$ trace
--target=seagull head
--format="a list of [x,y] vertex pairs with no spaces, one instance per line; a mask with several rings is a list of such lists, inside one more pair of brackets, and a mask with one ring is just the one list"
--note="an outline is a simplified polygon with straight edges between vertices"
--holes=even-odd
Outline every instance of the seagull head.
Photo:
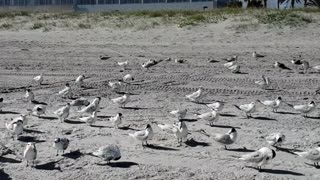
[[66,87],[70,87],[70,84],[68,83],[65,84]]
[[149,124],[147,124],[146,129],[150,129],[151,127],[151,125]]
[[228,134],[235,133],[237,132],[235,128],[232,128],[228,133]]
[[31,89],[26,89],[26,92],[31,92]]
[[54,143],[58,143],[62,140],[60,138],[56,138],[54,141]]
[[118,116],[121,117],[122,117],[122,113],[118,113]]
[[279,100],[281,101],[282,99],[280,96],[276,99]]
[[70,103],[68,103],[65,105],[70,106]]
[[316,102],[312,101],[311,100],[310,105],[315,105],[315,103]]

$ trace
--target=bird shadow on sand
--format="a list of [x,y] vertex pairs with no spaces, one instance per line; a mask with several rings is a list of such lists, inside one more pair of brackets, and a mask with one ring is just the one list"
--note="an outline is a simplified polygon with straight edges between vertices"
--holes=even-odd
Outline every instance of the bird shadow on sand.
[[199,120],[195,119],[181,119],[182,121],[187,122],[195,122]]
[[288,115],[286,114],[291,115],[296,115],[300,113],[295,113],[291,112],[279,111],[281,112],[276,112],[276,113],[281,114],[285,114]]
[[29,129],[23,129],[24,132],[29,133],[34,133],[41,134],[46,133],[41,131]]
[[101,115],[96,117],[99,117],[97,118],[108,119],[112,117],[113,116],[107,116]]
[[49,105],[47,103],[38,101],[36,100],[35,100],[30,101],[34,104],[45,105]]
[[59,118],[55,117],[45,116],[41,116],[38,118],[49,120],[55,120]]
[[136,110],[148,109],[150,108],[138,107],[122,107],[122,109]]
[[256,150],[253,150],[245,148],[239,148],[235,149],[226,149],[226,151],[240,152],[253,152]]
[[30,136],[19,136],[18,140],[24,142],[33,142],[38,143],[47,142],[44,140],[39,140],[34,137]]
[[61,172],[62,172],[61,168],[60,167],[56,167],[56,165],[60,160],[56,161],[54,161],[38,165],[35,166],[35,169],[44,170],[57,170]]
[[120,127],[117,129],[124,130],[129,130],[140,131],[137,129],[130,128],[130,125],[126,126]]
[[171,151],[179,151],[179,149],[172,148],[168,147],[161,146],[149,144],[148,146],[143,146],[150,149],[158,150]]
[[229,128],[242,129],[239,127],[237,127],[225,125],[215,125],[217,124],[213,125],[210,127],[224,128]]
[[130,93],[122,91],[116,91],[115,93],[122,95],[126,94],[131,96],[132,95],[140,95],[138,94]]
[[21,113],[10,111],[0,111],[0,114],[19,114]]
[[3,180],[12,180],[12,179],[9,174],[5,173],[3,169],[1,169],[0,172],[0,179]]
[[278,152],[279,151],[280,151],[295,155],[294,152],[302,152],[302,150],[296,149],[286,148],[282,147],[274,146]]
[[99,128],[114,128],[109,126],[96,125],[90,125],[90,127]]
[[83,156],[84,154],[80,152],[79,148],[78,150],[72,151],[68,153],[63,154],[62,156],[65,157],[76,160],[77,159]]
[[207,61],[210,63],[215,63],[220,62],[220,61],[212,59]]
[[311,119],[315,119],[319,120],[320,118],[320,117],[308,117],[310,116],[304,118]]
[[237,73],[233,73],[236,74],[249,74],[245,72],[235,72]]
[[1,156],[3,157],[0,157],[0,162],[3,163],[20,163],[23,162],[15,159],[5,157]]
[[[305,176],[304,174],[292,171],[286,170],[269,169],[263,169],[261,170],[260,171],[260,172],[274,174],[290,175],[297,176]],[[256,169],[254,170],[259,170],[258,168],[250,166],[246,166],[247,168]]]
[[314,164],[306,163],[305,162],[306,165],[311,166],[317,169],[320,169],[320,166],[315,166]]
[[86,122],[79,121],[75,121],[67,120],[68,119],[64,120],[65,123],[72,124],[83,124]]
[[218,115],[221,115],[219,116],[228,117],[238,117],[236,115],[224,113],[222,113]]
[[134,162],[124,161],[120,162],[113,162],[102,164],[98,164],[96,165],[103,166],[108,166],[116,168],[130,168],[131,166],[135,166],[135,165],[139,166],[139,164]]
[[210,146],[210,143],[197,141],[193,139],[190,139],[188,140],[184,143],[188,146],[192,147],[203,146],[203,147]]
[[274,121],[278,121],[276,119],[265,117],[252,117],[254,119],[259,120],[263,120]]

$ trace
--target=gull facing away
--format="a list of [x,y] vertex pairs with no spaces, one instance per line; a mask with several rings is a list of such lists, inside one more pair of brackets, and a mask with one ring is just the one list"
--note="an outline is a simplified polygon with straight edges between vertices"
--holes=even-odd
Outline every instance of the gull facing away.
[[105,162],[106,160],[108,165],[109,164],[111,160],[117,161],[117,160],[121,159],[121,155],[119,147],[116,145],[109,145],[101,147],[96,151],[92,152],[92,155],[98,157],[102,158]]
[[37,157],[37,150],[35,144],[36,143],[31,142],[27,143],[27,144],[23,154],[24,159],[27,161],[27,166],[26,164],[27,168],[29,166],[29,162],[32,161],[32,166],[31,166],[32,168],[35,164],[35,160]]
[[308,117],[308,113],[309,114],[315,110],[316,109],[316,105],[314,101],[312,101],[308,104],[304,105],[292,105],[287,103],[287,105],[288,105],[297,111],[304,114],[304,117]]
[[69,140],[66,138],[56,138],[54,141],[53,146],[55,150],[56,148],[57,152],[56,156],[60,155],[59,154],[59,151],[62,151],[62,154],[64,154],[64,151],[68,148],[69,144]]
[[128,94],[124,94],[123,96],[111,99],[111,101],[119,105],[120,105],[121,109],[123,107],[125,107],[125,106],[129,101],[130,103],[130,98]]
[[257,165],[257,170],[258,168],[260,172],[262,170],[261,168],[262,166],[267,164],[276,157],[276,152],[272,149],[268,147],[263,147],[258,150],[254,152],[242,155],[239,159],[245,161],[253,163]]
[[273,111],[273,112],[277,112],[277,110],[280,106],[282,103],[282,98],[280,97],[278,97],[274,100],[265,100],[263,101],[259,100],[257,101],[264,105],[268,107],[271,107]]
[[35,105],[33,109],[32,109],[30,113],[34,116],[38,117],[39,119],[41,115],[46,114],[46,107],[45,105],[37,104],[39,105]]
[[122,113],[117,113],[117,115],[113,117],[111,117],[110,116],[109,121],[111,121],[115,129],[116,127],[118,129],[120,124],[122,123],[122,116],[123,118]]
[[236,65],[238,64],[234,65],[233,65],[229,67],[226,67],[233,73],[240,73],[240,65]]
[[259,85],[261,88],[266,90],[270,85],[270,83],[269,78],[268,78],[263,75],[262,74],[261,80],[255,81],[255,84]]
[[129,133],[129,136],[137,140],[142,142],[142,146],[144,147],[144,141],[147,147],[148,145],[147,141],[152,138],[154,134],[153,131],[153,130],[150,124],[149,123],[146,127],[146,129],[138,131],[134,133]]
[[126,83],[134,81],[134,77],[130,74],[128,74],[123,77],[123,82],[128,82]]
[[70,106],[74,106],[79,108],[77,109],[80,110],[82,106],[87,106],[91,103],[86,99],[79,98],[81,99],[76,99],[70,102]]
[[33,79],[33,81],[37,83],[38,85],[42,85],[42,83],[44,79],[42,73],[41,75],[35,76]]
[[72,91],[72,90],[69,83],[66,83],[65,86],[66,87],[62,90],[58,92],[59,95],[63,97],[66,97],[71,98],[73,94]]
[[93,112],[92,113],[92,114],[88,116],[81,117],[78,119],[82,122],[84,122],[91,126],[94,124],[95,124],[95,123],[97,119],[97,112],[95,111]]
[[118,82],[109,82],[108,85],[113,91],[119,91],[122,84],[120,81],[116,81]]
[[176,116],[178,120],[183,119],[184,119],[187,113],[187,109],[176,109],[178,110],[173,110],[169,112],[170,114],[175,116],[175,118]]
[[259,60],[257,59],[262,58],[266,56],[256,53],[256,52],[255,50],[252,54],[252,56],[255,60]]
[[220,101],[215,102],[210,104],[207,104],[206,106],[218,112],[221,112],[224,107],[224,102]]
[[281,63],[277,61],[274,63],[274,67],[279,69],[279,72],[281,72],[281,70],[292,70],[283,63]]
[[186,95],[185,97],[192,102],[198,102],[204,95],[204,89],[201,85],[198,90],[195,92],[191,94]]
[[63,121],[69,116],[70,110],[70,103],[67,103],[66,105],[60,108],[53,113],[56,114],[58,118],[61,122],[65,122]]
[[79,111],[76,112],[80,113],[84,113],[91,114],[95,111],[98,111],[99,109],[99,104],[101,100],[101,97],[96,97],[89,105]]
[[34,98],[35,96],[31,89],[26,89],[26,92],[24,98],[27,99],[25,100],[29,102],[34,101]]
[[225,149],[226,151],[227,149],[227,145],[230,145],[234,143],[237,139],[237,132],[235,128],[232,128],[228,133],[222,134],[213,134],[213,139],[217,142],[223,145]]
[[224,60],[228,62],[233,62],[238,60],[238,56],[235,55],[235,56],[227,58],[223,58],[222,60]]
[[210,126],[214,126],[214,122],[217,122],[219,119],[219,113],[213,109],[209,112],[208,112],[201,114],[194,114],[198,117],[197,118],[207,121],[209,121],[210,125]]
[[271,134],[270,134],[267,136],[265,138],[268,144],[275,147],[281,146],[282,144],[285,140],[285,135],[281,133],[273,133]]
[[180,119],[178,123],[176,124],[158,124],[158,128],[159,127],[163,130],[171,131],[175,136],[177,139],[180,146],[181,146],[181,145],[183,141],[183,139],[186,139],[188,134],[188,129],[185,123],[186,122],[182,122],[184,121]]
[[236,108],[246,113],[246,116],[248,119],[252,117],[251,113],[254,113],[256,110],[255,102],[252,102],[248,104],[239,105],[241,106],[234,105]]
[[295,152],[293,153],[308,160],[313,161],[316,168],[320,167],[319,166],[318,162],[320,161],[320,147],[316,147],[318,148],[314,148],[303,152]]
[[76,84],[78,88],[81,88],[83,84],[84,78],[85,80],[85,76],[83,75],[81,75],[77,77],[75,81],[75,85]]
[[14,135],[18,136],[17,137],[18,140],[18,138],[23,132],[23,121],[21,120],[12,121],[14,120],[10,121],[12,122],[6,123],[5,124],[5,125],[7,129],[13,136],[12,136],[14,140]]

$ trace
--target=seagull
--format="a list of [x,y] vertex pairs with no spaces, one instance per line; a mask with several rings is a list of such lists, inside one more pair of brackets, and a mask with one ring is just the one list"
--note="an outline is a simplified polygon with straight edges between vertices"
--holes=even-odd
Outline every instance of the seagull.
[[70,106],[74,106],[78,107],[78,110],[80,110],[82,106],[87,106],[91,103],[86,99],[78,99],[74,100],[70,102]]
[[315,71],[320,72],[320,65],[317,65],[312,67]]
[[120,88],[122,84],[120,81],[116,81],[118,82],[109,82],[108,84],[109,88],[110,86],[113,91],[118,91]]
[[228,133],[224,134],[213,134],[213,139],[217,142],[225,146],[224,147],[227,151],[227,145],[230,145],[234,143],[237,139],[237,132],[235,128],[232,128]]
[[228,68],[237,64],[236,63],[235,61],[231,61],[233,62],[228,62],[224,64],[224,67]]
[[80,89],[82,87],[84,79],[85,79],[85,76],[83,75],[81,75],[77,77],[75,81],[75,83]]
[[101,55],[99,56],[100,60],[107,60],[111,58],[110,56],[105,55]]
[[274,64],[275,69],[276,68],[279,68],[279,71],[284,70],[291,70],[291,69],[287,67],[284,63],[281,63],[276,61]]
[[198,90],[195,92],[191,94],[186,95],[185,97],[191,101],[193,102],[197,102],[203,97],[204,93],[203,94],[204,89],[201,85]]
[[265,165],[270,162],[270,161],[276,157],[276,152],[268,147],[263,147],[258,150],[254,152],[242,155],[239,159],[242,160],[253,163],[255,163],[258,167],[259,171],[263,170],[260,168],[264,165]]
[[266,56],[259,54],[257,54],[255,50],[252,54],[252,56],[255,60],[259,60],[257,59],[262,58]]
[[59,95],[63,97],[68,97],[68,98],[72,97],[72,91],[69,83],[66,83],[65,86],[66,87],[62,90],[58,92]]
[[240,73],[240,66],[238,65],[233,65],[227,68],[233,73]]
[[308,70],[310,67],[309,62],[304,60],[302,60],[302,66],[304,70],[303,73],[306,74],[307,74]]
[[22,121],[23,123],[23,127],[27,125],[28,123],[28,121],[27,114],[21,114],[20,116],[13,119],[12,122]]
[[207,112],[202,114],[194,114],[199,118],[203,120],[208,121],[209,121],[210,125],[210,126],[214,126],[214,122],[217,122],[219,119],[219,113],[216,111],[212,109],[211,112]]
[[34,81],[40,85],[42,84],[43,80],[43,75],[41,74],[42,75],[35,76],[33,79]]
[[129,82],[134,81],[134,77],[130,74],[128,74],[124,76],[123,79],[124,82]]
[[46,114],[46,107],[45,105],[37,104],[39,105],[35,105],[33,109],[31,110],[31,114],[39,118],[40,118],[41,115]]
[[291,62],[294,66],[295,70],[298,71],[299,67],[303,65],[303,64],[302,60],[293,59],[292,61],[291,59]]
[[30,167],[33,167],[35,163],[35,159],[37,158],[37,150],[35,144],[36,143],[30,142],[28,144],[27,142],[26,149],[24,151],[23,156],[26,160],[27,162],[27,166],[26,164],[27,168],[29,164],[29,161],[32,161],[33,166]]
[[122,122],[122,116],[123,118],[122,113],[117,113],[117,115],[113,117],[110,117],[109,119],[112,123],[114,127],[115,128],[119,128],[119,126]]
[[128,94],[124,94],[123,96],[111,99],[111,101],[115,103],[120,105],[120,107],[125,107],[125,106],[129,101],[130,103],[130,98]]
[[314,100],[313,102],[312,100],[309,104],[305,105],[292,105],[287,103],[288,105],[297,111],[304,114],[304,117],[308,117],[308,114],[314,111],[316,107]]
[[92,155],[102,158],[106,161],[107,161],[107,164],[109,164],[111,160],[117,161],[118,160],[121,158],[121,155],[119,147],[116,145],[108,145],[106,146],[100,147],[98,150],[93,152]]
[[89,105],[77,112],[80,113],[85,113],[92,114],[92,112],[100,110],[99,109],[99,104],[101,100],[101,98],[100,97],[96,97]]
[[224,102],[218,101],[210,104],[206,104],[206,106],[218,112],[221,112],[224,107]]
[[175,116],[179,119],[178,120],[185,118],[187,111],[187,109],[176,109],[178,110],[173,110],[169,112],[170,114]]
[[142,146],[144,147],[144,141],[146,144],[147,147],[148,145],[147,140],[151,139],[152,138],[154,134],[152,128],[150,124],[148,124],[144,130],[138,131],[134,133],[129,133],[129,136],[133,138],[142,142]]
[[318,148],[314,148],[303,152],[294,152],[294,154],[295,154],[306,159],[310,160],[314,162],[315,167],[319,167],[318,161],[319,163],[320,159],[320,147],[316,147]]
[[59,120],[62,122],[69,116],[70,110],[70,103],[67,103],[67,105],[60,108],[53,113],[56,114]]
[[157,64],[157,61],[153,59],[152,59],[148,60],[148,61],[143,63],[142,66],[142,68],[146,68],[146,69]]
[[24,98],[29,102],[34,101],[34,98],[35,96],[31,89],[26,89],[26,92]]
[[262,76],[262,80],[255,81],[255,84],[259,85],[261,88],[266,90],[269,86],[270,84],[269,78],[268,78],[263,75]]
[[183,59],[176,58],[175,61],[175,63],[185,63],[187,61]]
[[179,123],[175,124],[158,124],[158,128],[159,127],[163,130],[168,130],[173,132],[175,136],[178,140],[179,145],[181,146],[183,139],[186,139],[188,134],[188,129],[186,125],[183,121],[183,119],[182,121],[180,118]]
[[[18,120],[14,121],[13,120],[9,123],[5,123],[5,127],[6,125],[7,130],[9,130],[12,135],[16,135],[17,136],[17,140],[18,138],[23,132],[23,122],[22,120]],[[14,140],[14,137],[13,138]]]
[[97,112],[95,111],[93,112],[91,112],[93,113],[89,116],[80,117],[79,120],[82,122],[84,122],[90,125],[91,126],[92,125],[96,122],[97,118]]
[[252,102],[248,104],[239,105],[241,106],[234,105],[236,108],[246,113],[247,118],[251,118],[252,117],[251,114],[252,113],[256,111],[255,102]]
[[266,137],[265,138],[269,145],[277,147],[275,146],[281,146],[281,145],[285,140],[285,135],[281,133],[273,133],[271,134],[270,134]]
[[54,141],[53,147],[57,150],[57,152],[56,156],[60,155],[59,154],[59,151],[62,151],[62,154],[64,154],[64,151],[68,148],[69,142],[70,141],[66,138],[56,138]]
[[238,56],[232,56],[234,57],[225,58],[221,59],[224,60],[228,62],[233,62],[238,60]]
[[282,102],[282,98],[280,97],[278,97],[274,100],[265,100],[263,101],[259,100],[257,101],[264,105],[272,108],[273,110],[273,112],[277,112],[277,110],[280,106]]
[[122,66],[124,71],[125,70],[127,65],[128,65],[128,61],[123,61],[125,62],[117,62],[117,63],[121,68]]

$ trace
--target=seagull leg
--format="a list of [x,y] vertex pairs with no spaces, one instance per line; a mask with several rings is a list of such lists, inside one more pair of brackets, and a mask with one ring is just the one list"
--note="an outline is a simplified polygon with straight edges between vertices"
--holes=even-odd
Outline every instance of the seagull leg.
[[224,146],[225,150],[227,150],[227,146],[226,145]]
[[27,163],[26,167],[28,167],[29,163],[28,165],[28,161],[27,159]]
[[58,155],[58,149],[56,155],[57,157]]

